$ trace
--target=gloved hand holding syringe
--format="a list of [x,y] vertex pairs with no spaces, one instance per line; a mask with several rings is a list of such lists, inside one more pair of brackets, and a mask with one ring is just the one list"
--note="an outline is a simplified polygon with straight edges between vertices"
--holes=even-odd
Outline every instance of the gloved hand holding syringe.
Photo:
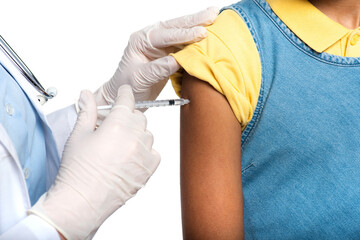
[[[190,100],[181,98],[179,99],[160,100],[150,101],[140,101],[135,103],[135,108],[138,109],[146,109],[152,107],[156,107],[175,106],[181,106],[190,103]],[[114,106],[112,105],[105,105],[103,106],[98,106],[97,109],[100,110],[109,110]]]
[[78,119],[73,131],[68,140],[64,149],[59,170],[55,182],[33,207],[28,210],[28,214],[36,215],[54,227],[62,239],[91,239],[104,221],[143,187],[154,172],[160,162],[160,156],[153,148],[153,136],[147,129],[147,123],[145,115],[133,108],[144,109],[155,106],[171,106],[188,104],[189,100],[183,99],[154,101],[166,84],[170,76],[179,70],[180,66],[170,54],[190,43],[196,42],[207,37],[207,31],[205,27],[211,25],[215,20],[218,14],[218,8],[210,8],[199,13],[157,23],[132,34],[123,56],[113,76],[106,82],[93,94],[88,91],[82,92],[79,106]]
[[[155,107],[176,106],[181,106],[190,103],[190,100],[181,98],[179,99],[160,100],[148,101],[137,101],[136,100],[134,109],[138,109],[143,112],[147,110],[148,108]],[[111,104],[107,105],[97,106],[98,114],[98,118],[96,124],[98,126],[101,124],[103,120],[107,117],[111,110],[113,106],[114,105]],[[78,107],[76,104],[76,108],[78,112]]]

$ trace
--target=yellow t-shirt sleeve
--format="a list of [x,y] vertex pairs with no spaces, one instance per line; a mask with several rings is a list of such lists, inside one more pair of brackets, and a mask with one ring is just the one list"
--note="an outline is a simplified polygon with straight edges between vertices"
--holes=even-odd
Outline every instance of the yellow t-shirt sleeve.
[[[190,45],[182,50],[172,55],[184,69],[189,74],[212,85],[215,89],[226,97],[235,115],[244,128],[251,119],[256,106],[261,84],[261,67],[259,55],[255,44],[248,27],[237,13],[231,10],[224,10],[218,17],[214,24],[208,27],[208,37],[201,41]],[[171,78],[174,89],[179,96],[181,95],[181,72],[173,75]]]

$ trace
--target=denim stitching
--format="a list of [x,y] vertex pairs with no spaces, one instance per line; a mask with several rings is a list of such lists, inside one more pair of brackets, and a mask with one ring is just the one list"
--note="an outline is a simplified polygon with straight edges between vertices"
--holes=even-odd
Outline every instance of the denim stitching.
[[344,57],[330,54],[323,52],[324,53],[319,53],[313,50],[295,35],[282,21],[273,11],[269,5],[265,0],[253,0],[262,10],[273,22],[284,35],[297,47],[308,55],[312,57],[325,63],[342,66],[357,67],[360,65],[360,57]]
[[[261,77],[261,83],[259,95],[256,107],[253,113],[252,119],[250,121],[247,125],[245,129],[243,130],[241,138],[241,148],[243,149],[248,140],[251,135],[252,131],[256,125],[256,124],[259,120],[263,108],[264,102],[264,84],[265,80],[264,79],[264,73],[262,70]],[[231,5],[233,6],[226,7],[221,10],[222,11],[228,9],[234,10],[236,12],[242,17],[248,28],[253,38],[255,44],[257,48],[262,66],[263,66],[263,59],[262,54],[261,47],[258,40],[257,34],[254,27],[253,27],[249,18],[246,14],[240,7],[236,5]]]
[[255,167],[255,164],[254,163],[250,163],[249,165],[241,170],[242,176],[249,168],[254,167]]

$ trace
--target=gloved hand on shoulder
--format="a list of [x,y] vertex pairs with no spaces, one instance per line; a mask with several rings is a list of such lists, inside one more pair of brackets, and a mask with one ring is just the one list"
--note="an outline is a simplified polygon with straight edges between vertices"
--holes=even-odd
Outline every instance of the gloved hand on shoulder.
[[181,49],[186,45],[201,40],[207,36],[206,26],[211,25],[215,20],[219,12],[218,8],[212,7],[198,13],[181,17],[152,25],[132,34],[127,47],[113,77],[100,88],[96,93],[96,97],[98,105],[112,104],[116,96],[118,88],[124,84],[128,84],[132,87],[136,101],[155,100],[160,93],[170,76],[179,70],[180,66],[173,57],[167,55]]

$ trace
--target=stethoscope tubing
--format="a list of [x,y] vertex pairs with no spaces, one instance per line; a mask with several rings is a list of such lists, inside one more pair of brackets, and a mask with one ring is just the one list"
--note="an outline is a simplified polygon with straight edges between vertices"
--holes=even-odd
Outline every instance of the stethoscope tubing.
[[0,34],[0,47],[1,49],[9,58],[18,69],[21,73],[35,88],[38,92],[46,98],[46,100],[53,98],[56,94],[47,93],[43,87],[34,75],[26,65],[10,46]]

